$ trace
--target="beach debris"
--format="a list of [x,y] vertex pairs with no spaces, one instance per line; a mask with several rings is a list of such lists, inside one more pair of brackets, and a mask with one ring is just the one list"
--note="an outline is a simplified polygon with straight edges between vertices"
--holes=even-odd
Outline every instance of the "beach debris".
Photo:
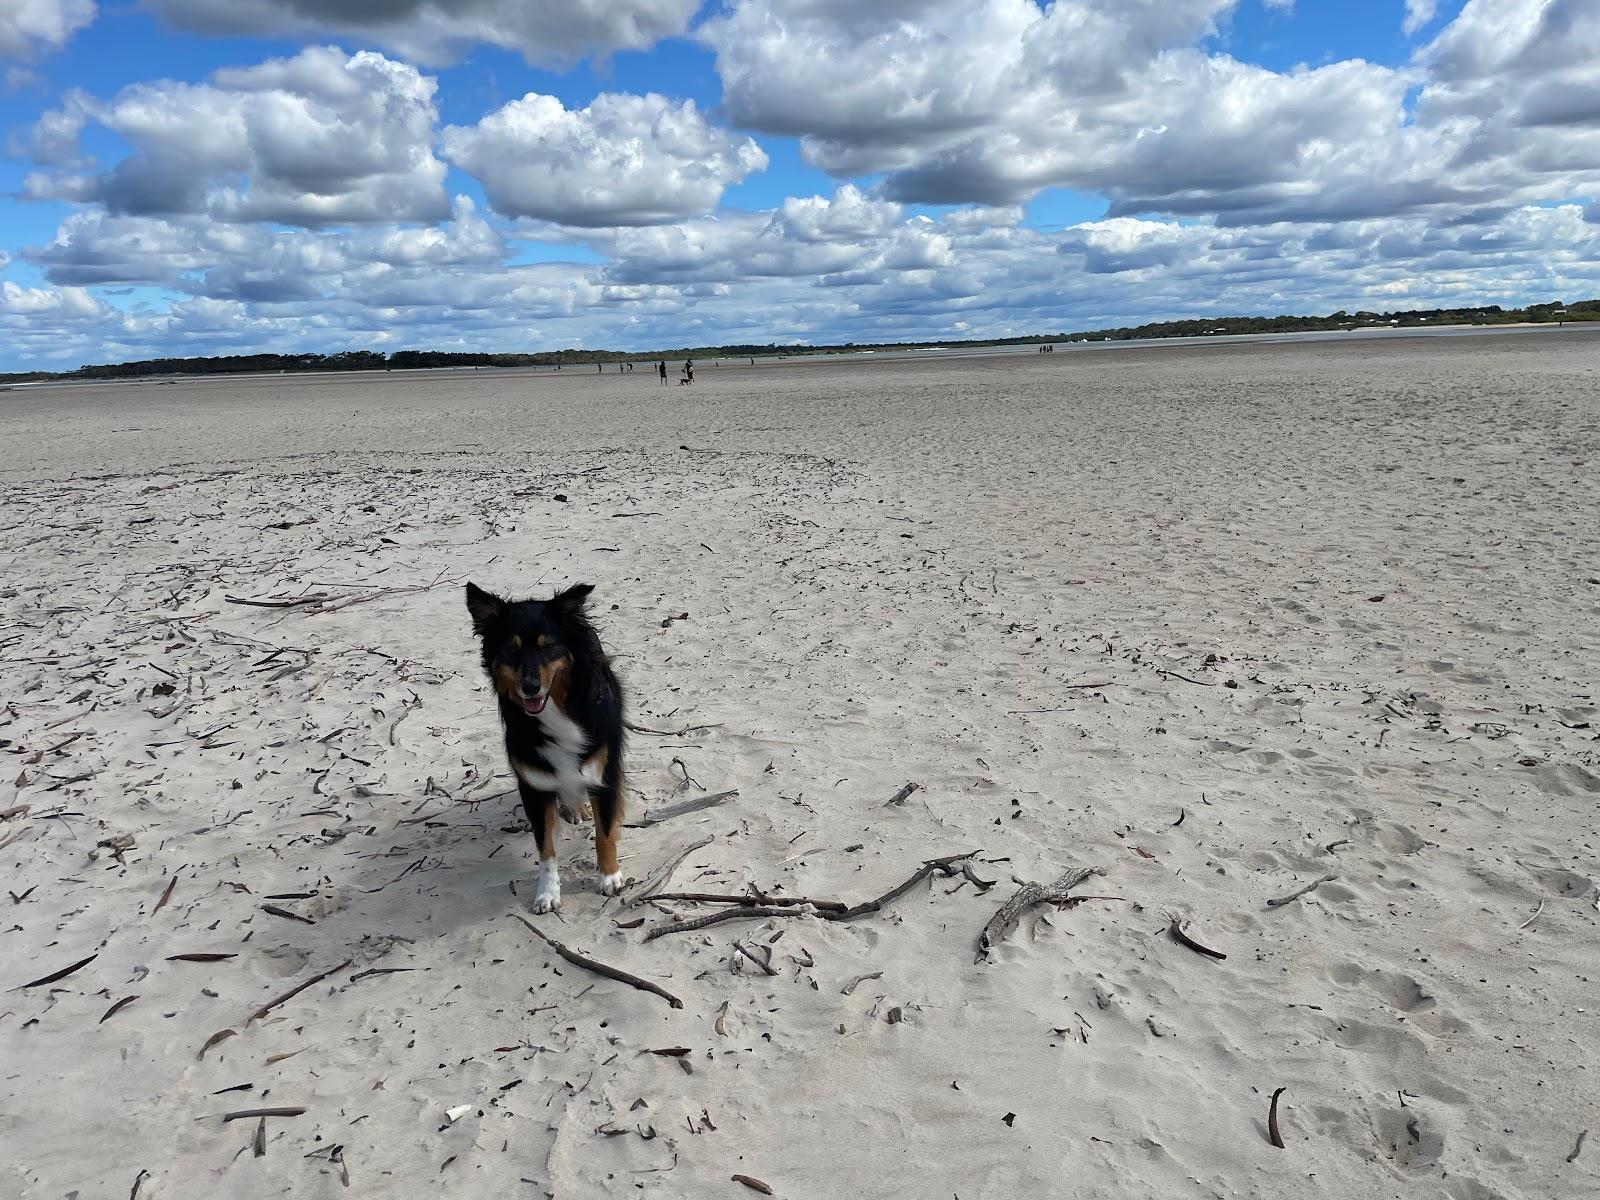
[[1062,905],[1078,902],[1086,897],[1074,897],[1069,894],[1072,888],[1095,876],[1105,876],[1106,870],[1096,867],[1071,868],[1051,884],[1024,883],[1012,897],[991,917],[979,934],[975,962],[985,962],[991,951],[1013,928],[1025,910],[1041,902]]
[[1518,926],[1518,931],[1524,930],[1533,924],[1542,913],[1546,901],[1542,897],[1535,912],[1524,922]]
[[238,1035],[236,1030],[229,1028],[214,1033],[204,1044],[199,1053],[199,1058],[203,1059],[208,1051],[216,1045],[229,1038]]
[[882,970],[856,976],[847,982],[841,989],[841,995],[851,995],[859,984],[867,981],[882,978],[884,972]]
[[1568,1164],[1574,1162],[1579,1156],[1589,1132],[1586,1128],[1577,1135],[1576,1143],[1572,1151],[1565,1160]]
[[253,1142],[253,1149],[254,1157],[264,1157],[266,1153],[266,1118],[263,1116],[259,1118]]
[[177,876],[174,875],[158,900],[151,912],[152,917],[162,909],[170,900],[173,894],[177,881]]
[[774,1194],[772,1187],[760,1179],[744,1174],[736,1173],[731,1176],[732,1181],[737,1182],[750,1189],[769,1196]]
[[145,1180],[151,1177],[151,1173],[147,1170],[142,1169],[136,1177],[129,1194],[129,1200],[137,1200]]
[[685,736],[689,734],[724,727],[723,723],[717,723],[689,726],[676,730],[664,730],[641,726],[625,721],[624,726],[632,732],[657,736],[667,736],[672,737]]
[[1269,1109],[1268,1120],[1268,1129],[1269,1139],[1272,1145],[1280,1149],[1286,1148],[1281,1135],[1278,1120],[1278,1110],[1280,1097],[1287,1089],[1281,1086],[1272,1093]]
[[307,980],[270,1001],[253,1012],[247,1020],[247,1024],[262,1019],[272,1011],[312,986],[352,965],[354,959],[347,959],[342,963]]
[[52,983],[68,977],[95,960],[98,956],[98,952],[52,973],[19,986],[16,990],[23,990]]
[[138,995],[130,995],[115,1002],[98,1020],[97,1024],[103,1023],[108,1019],[138,999]]
[[980,852],[974,851],[926,861],[906,880],[875,899],[853,906],[846,906],[840,901],[817,901],[806,899],[786,903],[786,898],[735,896],[718,899],[732,906],[722,911],[656,926],[646,931],[644,940],[649,941],[667,934],[691,931],[729,920],[752,919],[768,917],[813,916],[832,921],[847,921],[879,911],[937,871],[949,877],[960,873],[957,865]]
[[1200,943],[1184,932],[1182,919],[1173,915],[1169,928],[1169,933],[1174,941],[1200,954],[1220,961],[1227,958],[1226,954],[1210,948]]
[[548,945],[567,961],[608,978],[660,996],[668,1001],[673,1009],[682,1009],[683,1001],[657,984],[595,960],[573,950],[545,934],[519,913],[511,913],[512,917],[524,925],[537,937]]
[[473,1106],[469,1104],[460,1104],[452,1107],[446,1110],[446,1118],[449,1124],[453,1124],[472,1111]]
[[1313,881],[1288,894],[1280,897],[1268,899],[1265,906],[1269,909],[1274,909],[1288,904],[1315,890],[1324,883],[1331,882],[1337,879],[1337,875],[1330,874]]
[[203,963],[219,962],[235,958],[237,954],[233,952],[185,952],[167,956],[167,961],[173,961]]
[[274,904],[265,904],[260,906],[262,911],[275,916],[309,925],[316,925],[315,920],[293,912]]
[[737,953],[750,961],[768,976],[777,976],[780,972],[770,964],[770,950],[764,958],[755,948],[747,946],[736,940],[733,944],[733,948]]
[[302,1115],[308,1110],[303,1106],[277,1106],[273,1107],[252,1108],[225,1113],[223,1117],[224,1124],[237,1120],[272,1117],[293,1117]]
[[714,1021],[714,1031],[719,1036],[728,1036],[727,1019],[729,1012],[730,1001],[725,1000],[720,1007]]
[[738,790],[729,790],[699,797],[664,807],[651,809],[635,821],[625,823],[627,828],[646,828],[694,812],[719,806],[738,795]]
[[885,806],[899,806],[904,805],[911,795],[919,789],[921,785],[915,782],[908,782],[892,797],[886,802]]

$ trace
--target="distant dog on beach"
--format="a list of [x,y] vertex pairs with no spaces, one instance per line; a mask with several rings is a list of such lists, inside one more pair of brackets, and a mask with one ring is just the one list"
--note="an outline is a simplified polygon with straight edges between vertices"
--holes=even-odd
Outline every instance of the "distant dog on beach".
[[561,889],[555,843],[557,813],[576,824],[592,804],[596,853],[603,894],[616,895],[624,882],[617,863],[617,844],[624,813],[623,734],[623,693],[583,606],[593,587],[581,583],[546,600],[508,601],[467,583],[466,600],[474,630],[482,643],[482,661],[496,691],[510,765],[517,778],[521,799],[536,836],[540,859],[534,901],[535,912],[544,913],[560,908]]

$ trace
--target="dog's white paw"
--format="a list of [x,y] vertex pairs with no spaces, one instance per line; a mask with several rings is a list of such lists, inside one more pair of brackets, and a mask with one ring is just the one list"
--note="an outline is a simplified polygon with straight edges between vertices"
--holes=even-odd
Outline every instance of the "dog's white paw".
[[559,871],[552,860],[549,864],[541,863],[538,872],[533,907],[535,912],[540,914],[556,911],[561,907],[561,889]]
[[601,876],[601,890],[604,895],[609,896],[617,895],[622,891],[624,884],[624,877],[620,871]]

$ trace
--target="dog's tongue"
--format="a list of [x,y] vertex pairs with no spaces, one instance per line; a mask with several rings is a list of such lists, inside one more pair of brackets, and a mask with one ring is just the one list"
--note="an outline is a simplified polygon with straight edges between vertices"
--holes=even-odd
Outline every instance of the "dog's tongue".
[[522,700],[522,706],[527,713],[531,715],[536,715],[543,711],[546,703],[546,698],[542,696],[531,698],[526,698]]

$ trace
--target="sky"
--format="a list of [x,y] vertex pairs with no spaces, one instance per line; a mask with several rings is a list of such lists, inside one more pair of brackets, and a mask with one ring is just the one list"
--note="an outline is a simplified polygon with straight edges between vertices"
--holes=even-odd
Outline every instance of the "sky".
[[1600,297],[1600,0],[610,0],[0,0],[0,371],[166,356],[365,349],[533,350],[975,338],[1082,329],[1192,316],[1503,304]]

